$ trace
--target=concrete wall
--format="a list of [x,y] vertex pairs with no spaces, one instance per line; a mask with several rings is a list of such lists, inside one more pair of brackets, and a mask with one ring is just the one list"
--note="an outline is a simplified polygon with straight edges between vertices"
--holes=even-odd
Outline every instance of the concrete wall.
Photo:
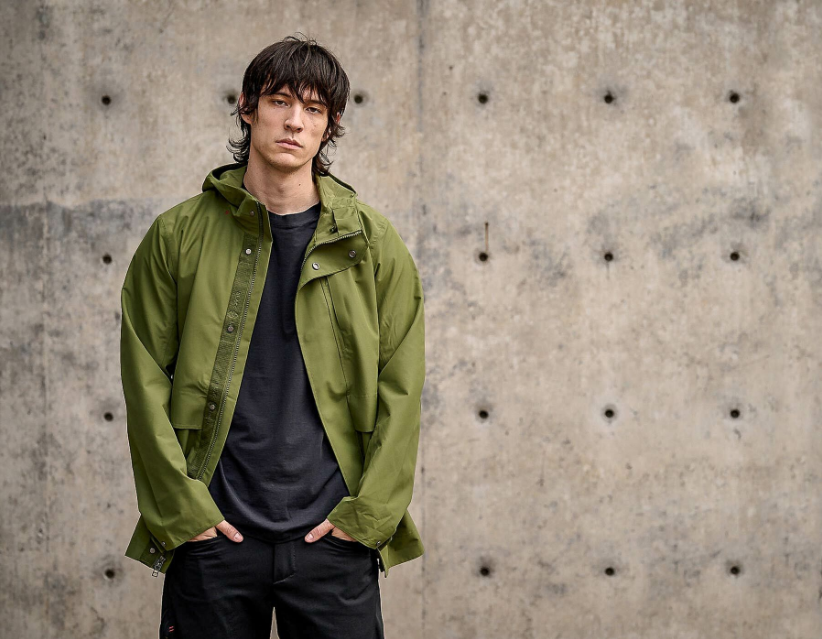
[[4,444],[0,449],[0,612],[7,637],[156,637],[162,579],[122,555],[137,516],[125,430],[118,361],[119,288],[135,246],[156,214],[198,192],[208,169],[231,160],[225,146],[245,65],[266,45],[300,29],[338,53],[352,81],[352,100],[342,122],[348,125],[332,170],[395,222],[417,258],[426,286],[428,365],[417,486],[411,508],[426,543],[426,554],[381,578],[387,636],[406,639],[475,638],[814,638],[822,635],[822,370],[822,87],[822,4],[819,0],[607,1],[228,2],[207,0],[108,2],[43,0],[0,5],[0,138],[3,150],[0,177],[0,417]]

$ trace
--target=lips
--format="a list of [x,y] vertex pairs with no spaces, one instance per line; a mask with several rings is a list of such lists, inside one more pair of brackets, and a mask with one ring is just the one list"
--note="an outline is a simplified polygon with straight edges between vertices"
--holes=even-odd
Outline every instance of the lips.
[[278,143],[282,144],[291,148],[300,148],[300,144],[293,140],[287,139],[282,139],[277,141]]

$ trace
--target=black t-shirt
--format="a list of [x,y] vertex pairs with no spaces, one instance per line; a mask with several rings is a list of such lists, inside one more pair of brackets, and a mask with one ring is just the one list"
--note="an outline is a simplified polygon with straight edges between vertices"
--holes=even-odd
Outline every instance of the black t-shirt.
[[209,487],[210,493],[226,519],[242,533],[274,543],[291,540],[304,535],[324,520],[329,512],[349,493],[321,422],[305,368],[295,326],[294,303],[304,253],[318,222],[321,207],[319,202],[304,212],[282,215],[268,212],[273,239],[270,261],[235,410],[225,446]]

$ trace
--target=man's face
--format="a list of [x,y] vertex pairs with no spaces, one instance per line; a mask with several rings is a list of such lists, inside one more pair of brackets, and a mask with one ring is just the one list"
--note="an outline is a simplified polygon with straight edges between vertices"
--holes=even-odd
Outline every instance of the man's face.
[[[301,102],[288,87],[282,87],[277,93],[260,97],[254,119],[247,115],[242,115],[243,120],[251,126],[251,155],[257,155],[272,167],[289,172],[296,171],[310,163],[319,150],[320,144],[327,138],[328,118],[328,109],[319,100],[314,90],[306,97],[305,102]],[[282,141],[291,139],[297,142],[298,146]]]

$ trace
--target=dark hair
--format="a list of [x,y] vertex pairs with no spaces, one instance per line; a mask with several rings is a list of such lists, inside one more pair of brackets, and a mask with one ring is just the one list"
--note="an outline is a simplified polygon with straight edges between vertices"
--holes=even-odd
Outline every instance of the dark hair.
[[346,130],[334,120],[334,116],[343,113],[349,97],[349,79],[336,57],[312,38],[302,40],[294,36],[288,37],[265,48],[254,58],[245,71],[242,90],[245,100],[242,106],[239,100],[233,112],[243,135],[239,140],[229,139],[228,149],[237,163],[248,163],[250,152],[251,126],[242,119],[241,114],[252,115],[256,112],[260,97],[273,94],[286,85],[295,96],[306,97],[312,90],[316,91],[318,98],[327,108],[329,137],[321,143],[317,154],[312,160],[312,174],[326,175],[331,164],[325,151],[327,144],[336,148],[335,138],[343,136]]

